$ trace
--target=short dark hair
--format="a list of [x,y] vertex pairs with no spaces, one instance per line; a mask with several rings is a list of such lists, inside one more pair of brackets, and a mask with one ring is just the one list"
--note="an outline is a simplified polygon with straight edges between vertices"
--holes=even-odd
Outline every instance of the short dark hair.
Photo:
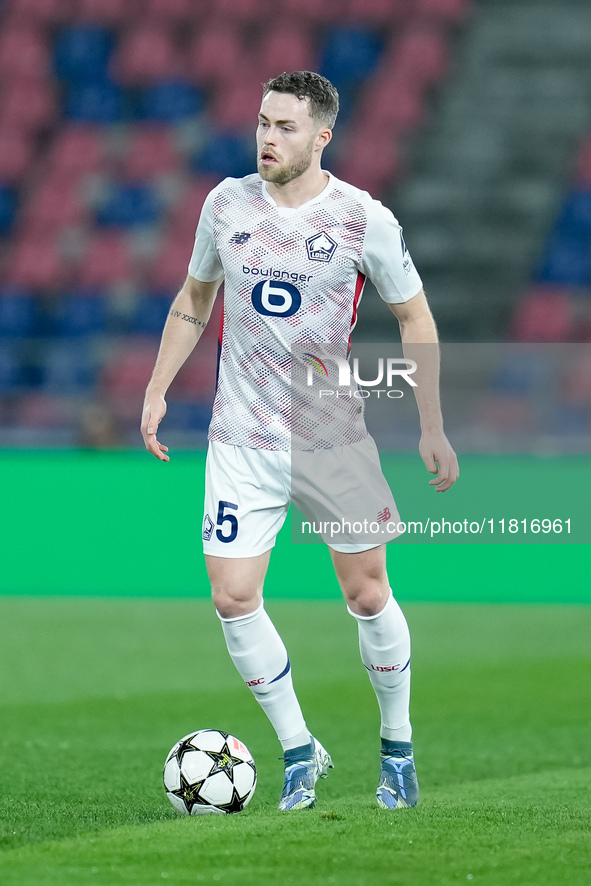
[[339,98],[337,90],[328,79],[316,73],[308,71],[297,71],[290,73],[285,72],[275,77],[270,79],[263,84],[263,96],[271,91],[296,95],[299,100],[308,99],[310,116],[315,120],[326,125],[330,130],[334,127],[339,108]]

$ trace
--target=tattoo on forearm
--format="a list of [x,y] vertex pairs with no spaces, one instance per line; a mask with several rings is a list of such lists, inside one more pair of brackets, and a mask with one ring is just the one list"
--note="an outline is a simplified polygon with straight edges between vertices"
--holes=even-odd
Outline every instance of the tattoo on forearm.
[[169,312],[171,316],[180,318],[195,325],[204,329],[206,327],[206,323],[188,315],[178,311],[172,308]]

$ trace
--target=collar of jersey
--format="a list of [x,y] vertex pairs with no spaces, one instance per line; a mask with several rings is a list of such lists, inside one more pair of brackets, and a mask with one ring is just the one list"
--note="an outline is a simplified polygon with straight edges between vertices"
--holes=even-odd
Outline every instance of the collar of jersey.
[[265,200],[275,207],[280,214],[287,215],[295,213],[307,208],[316,203],[320,202],[326,198],[334,186],[334,177],[328,170],[322,170],[328,177],[329,179],[324,189],[315,197],[309,200],[297,207],[288,207],[278,206],[276,202],[268,192],[267,187],[267,183],[261,179],[262,187],[262,194]]

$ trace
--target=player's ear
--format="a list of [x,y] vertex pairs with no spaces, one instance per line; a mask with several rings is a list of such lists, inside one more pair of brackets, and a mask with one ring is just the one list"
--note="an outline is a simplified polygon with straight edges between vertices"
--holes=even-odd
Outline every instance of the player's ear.
[[324,149],[332,139],[332,131],[326,127],[322,127],[317,134],[317,145],[318,149]]

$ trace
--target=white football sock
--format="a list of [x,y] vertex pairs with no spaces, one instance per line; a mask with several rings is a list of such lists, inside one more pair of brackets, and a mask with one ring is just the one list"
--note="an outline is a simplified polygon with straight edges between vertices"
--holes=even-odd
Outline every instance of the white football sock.
[[378,701],[381,715],[381,737],[393,741],[410,741],[412,732],[409,717],[410,685],[410,637],[406,619],[392,595],[383,610],[375,616],[362,616],[355,613],[348,607],[348,611],[358,622],[361,659],[367,670]]
[[285,646],[261,603],[259,608],[248,615],[231,618],[220,618],[228,650],[238,671],[265,712],[275,730],[284,751],[308,744],[310,737],[292,684],[291,667]]

